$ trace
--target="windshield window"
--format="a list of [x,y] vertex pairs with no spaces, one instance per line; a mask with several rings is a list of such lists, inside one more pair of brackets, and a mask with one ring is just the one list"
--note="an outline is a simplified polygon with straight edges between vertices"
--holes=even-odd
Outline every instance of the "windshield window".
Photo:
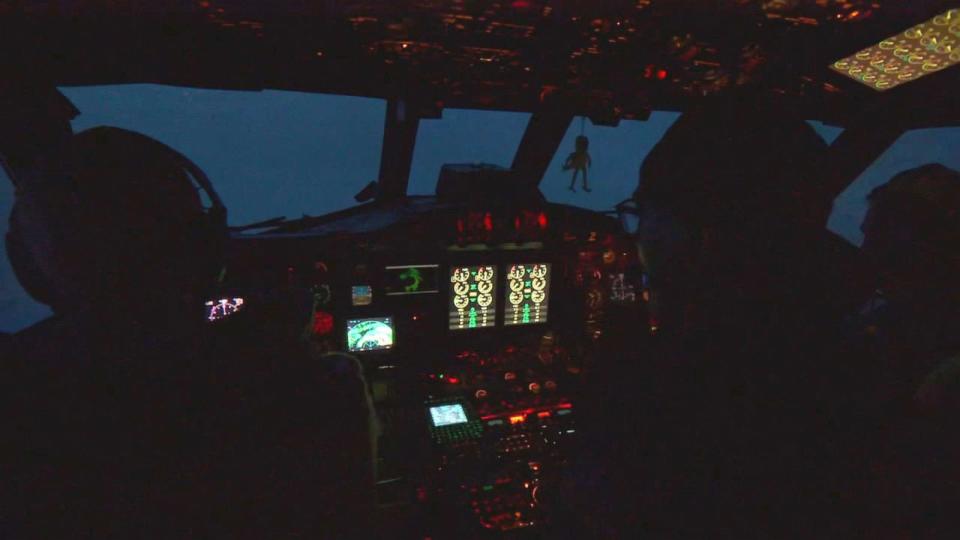
[[[678,117],[680,113],[656,111],[652,113],[648,121],[621,121],[618,127],[600,127],[578,117],[573,120],[540,185],[541,190],[549,201],[577,206],[600,211],[612,210],[616,204],[631,196],[637,186],[639,169],[644,158]],[[589,139],[588,153],[591,159],[591,165],[588,170],[588,184],[591,192],[582,191],[582,179],[578,177],[575,193],[568,190],[574,171],[563,171],[563,165],[567,158],[575,149],[575,140],[581,133]]]
[[354,195],[378,176],[386,105],[384,100],[341,96],[275,91],[223,91],[152,85],[124,85],[120,86],[61,88],[63,92],[82,113],[72,123],[75,132],[101,125],[120,127],[145,134],[171,146],[191,159],[207,173],[228,209],[230,225],[241,225],[280,216],[321,215],[355,205]]
[[[655,112],[647,122],[624,121],[617,127],[598,127],[585,120],[583,130],[590,140],[589,150],[592,160],[589,176],[591,192],[582,192],[572,193],[568,189],[571,173],[562,170],[563,162],[574,147],[576,137],[581,133],[581,119],[575,118],[539,186],[549,202],[568,204],[596,210],[611,210],[618,203],[630,196],[636,187],[640,162],[680,114],[669,112]],[[527,113],[446,109],[441,120],[422,120],[419,128],[408,191],[411,195],[434,195],[441,166],[446,163],[488,163],[505,167],[510,167],[531,115]]]
[[408,195],[434,195],[442,164],[450,163],[485,163],[510,167],[530,117],[530,113],[452,109],[444,109],[442,119],[420,121],[411,169]]
[[[0,251],[0,332],[15,332],[47,317],[51,314],[50,309],[30,298],[20,285],[15,276],[9,260],[5,251]],[[4,169],[0,166],[0,237],[5,238],[8,229],[10,212],[14,202],[14,188],[5,173]]]
[[834,209],[827,224],[829,229],[856,245],[862,244],[863,234],[860,228],[867,211],[866,198],[873,189],[887,182],[898,173],[930,163],[938,163],[960,171],[960,128],[937,128],[913,130],[905,133],[873,163],[842,193],[834,200]]

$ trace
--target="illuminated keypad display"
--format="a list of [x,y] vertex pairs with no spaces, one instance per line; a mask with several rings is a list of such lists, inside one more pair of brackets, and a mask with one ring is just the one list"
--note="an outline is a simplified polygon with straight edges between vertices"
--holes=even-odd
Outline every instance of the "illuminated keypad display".
[[470,267],[455,267],[450,270],[450,295],[449,326],[450,330],[458,330],[491,327],[495,325],[496,315],[496,269],[492,266],[474,266]]
[[545,263],[539,264],[515,264],[510,266],[507,276],[505,325],[515,325],[547,323],[550,280],[550,265]]
[[872,88],[883,91],[949,67],[960,62],[960,9],[952,9],[927,21],[834,63],[831,68]]

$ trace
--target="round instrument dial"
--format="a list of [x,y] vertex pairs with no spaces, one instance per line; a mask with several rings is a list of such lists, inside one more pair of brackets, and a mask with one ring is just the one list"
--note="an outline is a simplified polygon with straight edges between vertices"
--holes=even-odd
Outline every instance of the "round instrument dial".
[[458,282],[465,283],[470,279],[470,274],[468,270],[464,269],[455,269],[451,277],[451,282]]

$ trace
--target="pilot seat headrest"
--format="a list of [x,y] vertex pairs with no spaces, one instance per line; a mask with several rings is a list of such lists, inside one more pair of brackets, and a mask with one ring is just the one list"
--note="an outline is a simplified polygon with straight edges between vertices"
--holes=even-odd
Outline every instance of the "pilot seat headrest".
[[790,112],[745,95],[711,100],[683,114],[669,129],[644,160],[640,172],[640,182],[634,197],[640,202],[651,201],[670,206],[686,219],[702,224],[733,223],[752,218],[781,220],[797,217],[794,213],[807,207],[807,201],[800,198],[818,191],[809,183],[819,181],[818,172],[828,146],[807,122]]
[[[54,306],[72,302],[108,301],[121,304],[158,294],[197,294],[212,281],[222,263],[222,251],[227,236],[226,211],[208,179],[194,163],[165,144],[141,134],[113,127],[97,127],[74,135],[69,158],[71,170],[67,196],[57,198],[62,207],[51,210],[61,218],[53,242],[46,250],[30,249],[30,238],[23,236],[17,215],[25,210],[15,205],[7,244],[19,276],[37,290],[40,280],[48,283],[40,299]],[[24,257],[25,253],[55,260],[53,264],[42,264]],[[40,268],[50,269],[41,277],[26,278],[25,274],[36,273]]]

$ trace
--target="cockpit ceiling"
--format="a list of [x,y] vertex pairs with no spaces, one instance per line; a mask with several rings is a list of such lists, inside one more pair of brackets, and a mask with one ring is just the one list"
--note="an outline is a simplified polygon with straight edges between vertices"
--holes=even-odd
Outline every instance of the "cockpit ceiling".
[[838,59],[955,7],[939,0],[531,0],[182,0],[177,2],[101,1],[23,2],[0,18],[0,47],[23,52],[16,65],[46,72],[60,85],[147,82],[226,88],[273,88],[379,97],[403,94],[427,106],[527,110],[545,107],[569,108],[603,122],[642,117],[651,109],[683,109],[689,101],[739,87],[760,85],[803,110],[809,118],[829,119],[840,115],[872,93],[827,68]]
[[867,48],[834,63],[832,69],[874,89],[883,91],[950,67],[960,62],[960,8],[947,11]]

